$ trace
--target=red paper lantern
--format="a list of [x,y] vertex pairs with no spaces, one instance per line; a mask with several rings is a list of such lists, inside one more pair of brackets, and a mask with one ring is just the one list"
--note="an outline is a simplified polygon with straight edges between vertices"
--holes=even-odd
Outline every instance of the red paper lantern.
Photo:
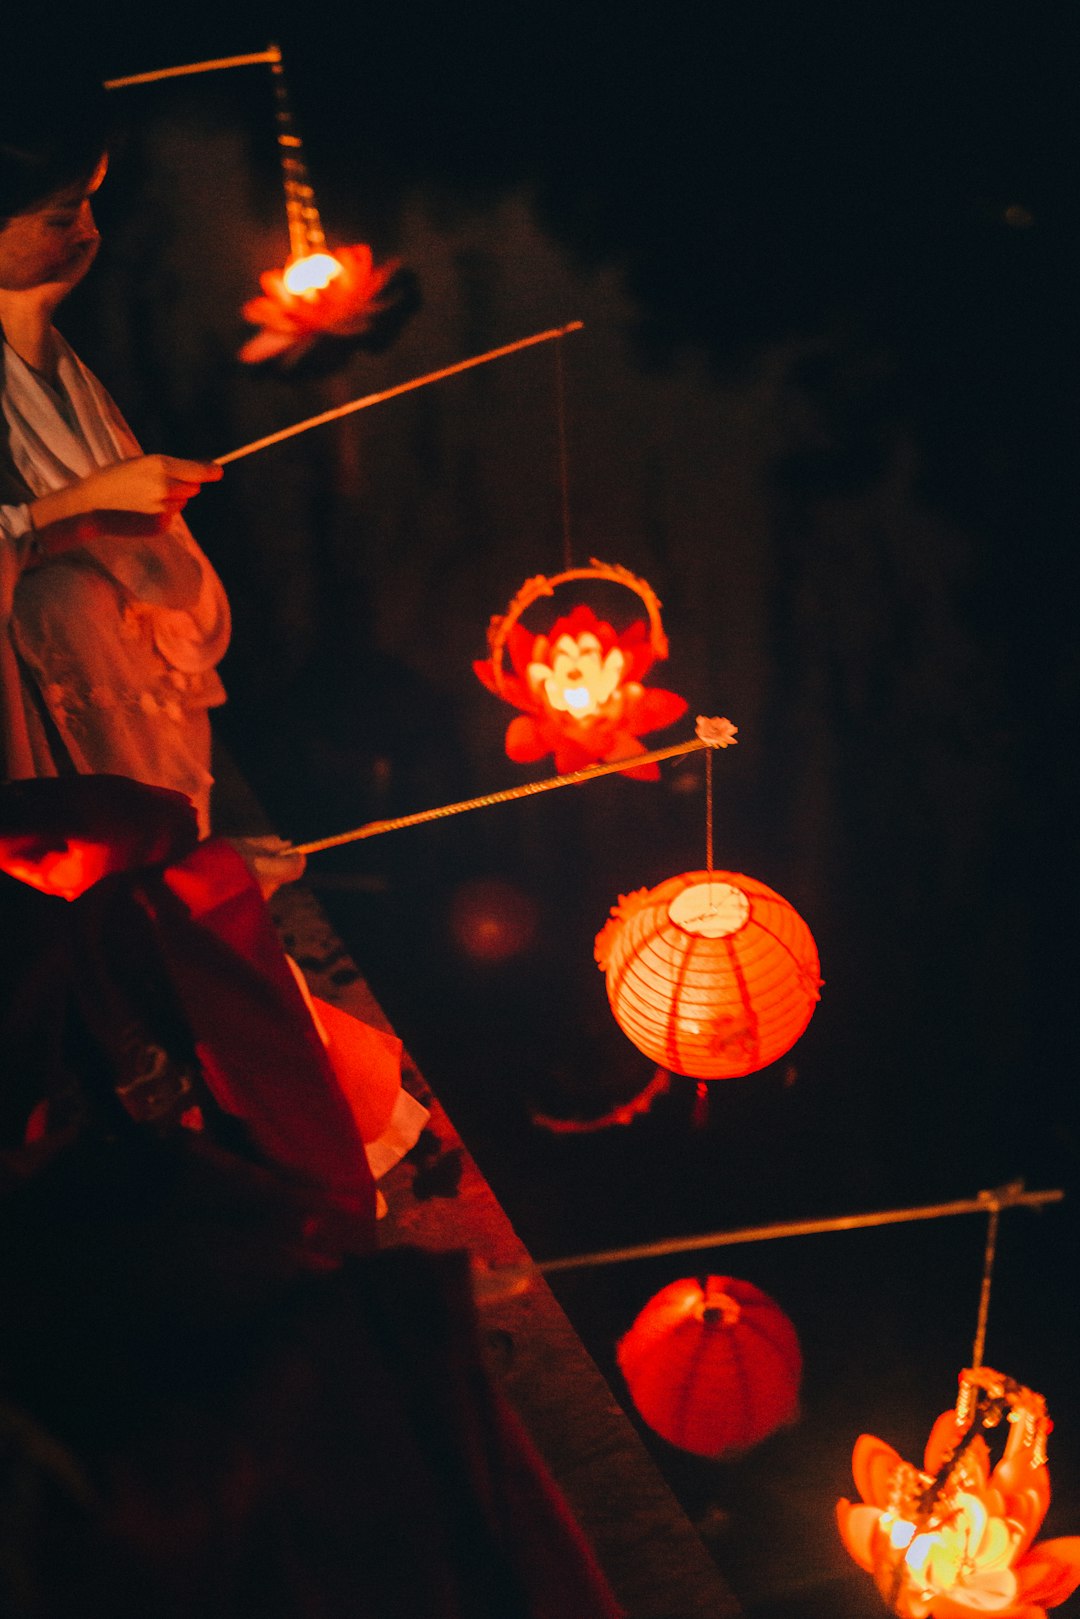
[[750,1448],[795,1415],[803,1360],[794,1326],[772,1299],[747,1281],[710,1275],[704,1282],[692,1277],[671,1283],[650,1299],[618,1346],[617,1357],[633,1402],[644,1421],[670,1443],[698,1455],[713,1457]]
[[606,973],[608,997],[616,1020],[631,1041],[646,1055],[667,1069],[703,1080],[741,1076],[763,1068],[785,1054],[804,1031],[817,1004],[821,983],[817,950],[808,926],[786,900],[758,880],[726,871],[696,871],[671,878],[653,889],[622,896],[596,940],[595,958]]

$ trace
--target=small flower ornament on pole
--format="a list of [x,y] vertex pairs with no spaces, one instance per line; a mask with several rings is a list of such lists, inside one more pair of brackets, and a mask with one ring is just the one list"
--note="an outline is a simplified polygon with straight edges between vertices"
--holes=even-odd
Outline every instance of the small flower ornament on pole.
[[[980,1366],[961,1373],[956,1408],[941,1414],[929,1437],[921,1470],[904,1460],[891,1446],[869,1434],[860,1435],[853,1453],[853,1476],[863,1501],[837,1503],[838,1526],[846,1550],[871,1575],[888,1609],[903,1619],[963,1619],[990,1614],[999,1619],[1046,1619],[1046,1610],[1064,1602],[1080,1583],[1080,1536],[1035,1542],[1051,1498],[1046,1446],[1051,1425],[1042,1396],[991,1369]],[[1005,1422],[1009,1431],[1001,1458],[993,1467],[984,1433]]]
[[[654,781],[660,774],[655,764],[634,768],[633,759],[646,751],[639,737],[679,720],[688,708],[684,699],[671,691],[641,684],[652,664],[668,656],[668,643],[660,618],[660,602],[647,582],[620,566],[591,560],[589,567],[570,568],[552,577],[539,575],[525,582],[503,616],[493,617],[487,634],[491,657],[474,663],[475,674],[488,689],[522,712],[509,723],[505,743],[507,755],[517,763],[532,763],[551,753],[558,773],[569,773],[599,762],[627,758],[627,775]],[[518,621],[529,606],[568,582],[601,579],[633,590],[646,606],[648,625],[640,618],[620,633],[583,603],[557,618],[546,633],[529,633]],[[512,672],[503,666],[509,650]]]

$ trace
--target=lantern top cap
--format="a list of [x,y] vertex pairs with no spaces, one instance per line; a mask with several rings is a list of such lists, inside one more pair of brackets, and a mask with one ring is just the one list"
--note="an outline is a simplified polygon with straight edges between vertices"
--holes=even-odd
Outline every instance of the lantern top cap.
[[726,881],[712,879],[711,874],[704,880],[682,889],[669,903],[668,914],[672,921],[687,933],[706,938],[721,938],[730,936],[743,928],[750,917],[750,903],[743,890]]

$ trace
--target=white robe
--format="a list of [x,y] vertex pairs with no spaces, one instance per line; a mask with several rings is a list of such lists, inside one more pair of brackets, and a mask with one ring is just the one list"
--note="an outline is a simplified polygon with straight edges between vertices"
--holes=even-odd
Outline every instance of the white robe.
[[[195,802],[204,836],[209,832],[210,748],[208,709],[225,701],[216,668],[230,640],[230,611],[222,584],[180,517],[162,534],[145,537],[107,535],[28,568],[32,537],[26,505],[0,505],[0,772],[9,780],[66,772],[114,773],[183,792]],[[96,470],[142,452],[111,398],[57,333],[60,387],[55,390],[6,345],[2,402],[14,466],[35,498],[61,489]]]

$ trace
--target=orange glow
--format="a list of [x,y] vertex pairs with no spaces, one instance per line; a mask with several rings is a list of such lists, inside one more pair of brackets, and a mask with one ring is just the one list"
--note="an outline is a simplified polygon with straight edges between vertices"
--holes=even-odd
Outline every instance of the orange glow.
[[451,904],[449,923],[452,936],[463,953],[475,961],[493,964],[512,959],[529,949],[535,937],[537,924],[537,908],[531,898],[513,885],[499,879],[481,879],[461,884],[455,891]]
[[709,1276],[704,1285],[693,1277],[673,1282],[656,1294],[645,1306],[618,1347],[617,1358],[635,1406],[645,1422],[670,1443],[695,1454],[712,1457],[749,1448],[795,1416],[801,1375],[801,1353],[794,1327],[772,1299],[751,1284],[734,1278]]
[[[1080,1536],[1032,1544],[1051,1500],[1045,1445],[1051,1427],[1042,1397],[986,1368],[962,1373],[957,1407],[942,1414],[931,1432],[921,1472],[881,1440],[864,1433],[856,1443],[851,1466],[863,1502],[839,1501],[837,1511],[841,1539],[852,1558],[872,1576],[889,1610],[905,1619],[962,1619],[967,1615],[994,1614],[999,1619],[1045,1619],[1045,1610],[1064,1602],[1080,1581]],[[982,1427],[992,1428],[1005,1416],[1009,1431],[1001,1459],[991,1471],[989,1447],[981,1434],[968,1437],[981,1412]]]
[[315,253],[290,261],[282,275],[283,284],[287,291],[296,296],[315,293],[322,290],[343,273],[342,264],[328,253]]
[[282,270],[267,271],[259,278],[263,294],[242,306],[243,318],[261,329],[240,348],[239,359],[252,364],[275,358],[299,358],[320,337],[350,338],[363,336],[394,301],[388,286],[400,267],[396,259],[376,267],[370,247],[362,243],[336,249],[333,255],[323,252],[298,256]]
[[606,975],[609,1002],[622,1031],[642,1052],[667,1069],[702,1080],[735,1077],[755,1072],[782,1057],[803,1033],[818,1002],[821,983],[816,946],[807,925],[787,901],[758,880],[726,871],[698,871],[671,878],[654,889],[622,896],[596,940],[596,960]]

